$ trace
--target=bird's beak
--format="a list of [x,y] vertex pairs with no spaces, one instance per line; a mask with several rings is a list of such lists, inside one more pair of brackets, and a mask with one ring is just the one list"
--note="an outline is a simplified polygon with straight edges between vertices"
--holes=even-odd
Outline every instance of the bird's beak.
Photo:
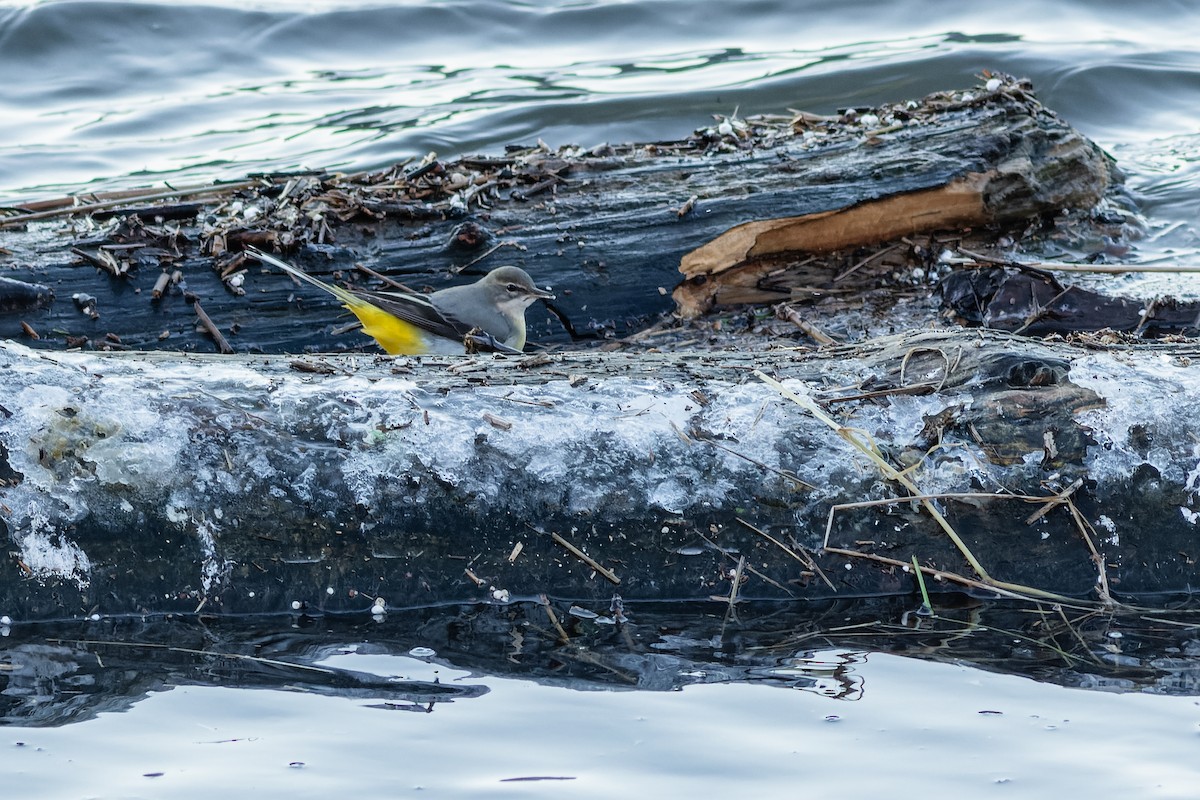
[[529,293],[534,297],[538,299],[551,300],[556,299],[556,295],[550,291],[541,289],[536,287]]

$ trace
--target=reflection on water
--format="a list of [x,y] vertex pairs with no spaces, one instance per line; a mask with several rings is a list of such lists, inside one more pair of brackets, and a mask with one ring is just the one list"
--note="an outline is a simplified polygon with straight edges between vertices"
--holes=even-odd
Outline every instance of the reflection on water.
[[[880,797],[909,782],[973,795],[1008,782],[1021,798],[1055,798],[1070,790],[1101,796],[1187,797],[1198,775],[1193,752],[1200,714],[1193,696],[1199,690],[1200,642],[1193,614],[1099,616],[1050,608],[964,605],[918,621],[899,600],[807,606],[750,604],[731,615],[722,604],[632,607],[625,622],[573,615],[557,602],[561,633],[538,603],[413,610],[368,621],[348,619],[114,621],[11,628],[0,653],[4,732],[0,737],[0,780],[16,797],[137,796],[196,798],[266,786],[270,796],[326,797],[352,784],[358,797],[393,797],[423,789],[435,797],[562,796],[613,797],[637,788],[667,797],[711,796],[753,788],[753,797],[794,797],[799,780],[816,796]],[[1106,689],[1080,693],[1065,686]]]
[[[742,682],[800,690],[836,700],[857,701],[868,693],[859,668],[869,652],[884,652],[1014,673],[1066,686],[1166,694],[1200,694],[1200,616],[1190,611],[1114,615],[1031,606],[982,605],[949,597],[932,618],[911,614],[906,599],[778,605],[755,602],[732,612],[718,605],[641,604],[621,622],[602,614],[574,613],[563,603],[556,612],[536,603],[416,609],[364,622],[346,618],[297,618],[280,628],[281,620],[108,619],[88,623],[18,626],[9,630],[0,650],[0,722],[11,725],[56,726],[128,708],[154,692],[176,686],[209,685],[255,689],[269,688],[377,701],[389,708],[430,711],[437,705],[481,698],[486,683],[468,678],[444,683],[444,674],[411,669],[424,663],[466,675],[511,676],[553,686],[668,691],[695,684]],[[360,670],[366,656],[409,659],[405,674],[381,679]]]

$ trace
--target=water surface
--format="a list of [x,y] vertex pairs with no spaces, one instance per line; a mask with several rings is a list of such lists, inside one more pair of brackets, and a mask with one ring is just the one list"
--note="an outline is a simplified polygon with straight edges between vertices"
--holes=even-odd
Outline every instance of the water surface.
[[[862,107],[972,85],[986,69],[1031,78],[1043,100],[1117,158],[1145,223],[1131,260],[1161,264],[1196,264],[1200,202],[1200,6],[1180,0],[984,4],[919,2],[683,2],[679,0],[532,3],[467,0],[440,3],[66,2],[0,3],[0,204],[80,192],[234,179],[259,170],[373,170],[427,154],[499,152],[509,143],[591,144],[679,138],[723,115]],[[966,796],[1195,798],[1200,714],[1193,672],[1182,671],[1176,694],[1146,694],[1134,683],[1103,680],[1068,687],[1015,667],[1011,652],[993,670],[847,646],[808,653],[788,685],[739,673],[662,690],[620,688],[574,675],[564,655],[562,682],[528,671],[379,646],[360,633],[311,662],[392,679],[472,687],[454,702],[404,703],[370,681],[362,691],[248,686],[233,679],[203,683],[163,673],[108,708],[67,709],[117,658],[97,648],[96,674],[73,669],[21,683],[13,663],[58,664],[46,651],[21,650],[0,665],[3,695],[50,710],[40,723],[11,719],[0,735],[0,780],[10,797],[210,798],[219,793],[293,797],[614,797],[642,791],[664,797],[739,796],[877,798],[932,790]],[[1119,282],[1142,295],[1190,291],[1177,276]],[[55,648],[36,631],[21,647]],[[695,666],[684,658],[669,676]],[[845,680],[821,682],[832,669]]]

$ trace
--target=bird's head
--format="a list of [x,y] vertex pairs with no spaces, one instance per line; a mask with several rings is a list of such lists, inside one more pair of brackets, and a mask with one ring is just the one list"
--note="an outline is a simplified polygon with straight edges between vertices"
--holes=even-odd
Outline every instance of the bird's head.
[[538,299],[556,299],[552,292],[537,287],[530,276],[523,270],[514,266],[503,266],[495,269],[481,280],[488,290],[489,294],[498,307],[522,311]]

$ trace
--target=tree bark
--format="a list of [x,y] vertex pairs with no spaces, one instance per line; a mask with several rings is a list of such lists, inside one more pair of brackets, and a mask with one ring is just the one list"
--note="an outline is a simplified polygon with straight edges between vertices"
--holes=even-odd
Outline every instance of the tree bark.
[[[21,336],[21,320],[42,336],[35,346],[213,351],[214,338],[196,328],[197,309],[204,311],[237,352],[300,352],[375,347],[356,332],[338,335],[350,318],[332,301],[241,258],[244,244],[277,248],[320,277],[385,289],[376,279],[354,269],[355,262],[418,288],[439,288],[505,263],[515,263],[558,292],[554,315],[539,305],[529,310],[530,340],[546,345],[570,341],[563,319],[581,337],[623,336],[674,309],[693,317],[718,303],[773,302],[794,298],[796,288],[854,290],[868,273],[846,279],[825,263],[804,264],[805,256],[869,245],[915,232],[1022,224],[1031,217],[1093,206],[1119,177],[1102,150],[1038,103],[1025,84],[1009,79],[996,88],[944,93],[839,118],[792,117],[726,120],[684,141],[613,147],[515,150],[504,157],[469,157],[367,175],[263,176],[205,197],[205,186],[157,195],[157,204],[125,195],[91,205],[93,221],[75,241],[63,242],[56,221],[38,221],[71,209],[42,203],[0,224],[31,227],[25,235],[11,229],[5,244],[17,255],[11,277],[50,285],[60,299],[51,305],[0,318],[8,335]],[[94,315],[81,313],[77,295],[93,296]],[[164,271],[174,277],[163,291],[153,291]],[[68,246],[83,262],[66,258]]]

